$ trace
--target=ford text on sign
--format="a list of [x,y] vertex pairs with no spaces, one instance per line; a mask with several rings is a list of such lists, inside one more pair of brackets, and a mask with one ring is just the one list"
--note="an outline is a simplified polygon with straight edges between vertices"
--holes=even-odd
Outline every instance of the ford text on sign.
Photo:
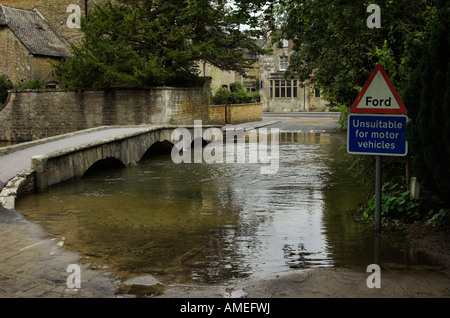
[[403,115],[386,115],[352,114],[348,118],[348,141],[347,145],[349,153],[357,154],[380,155],[405,156],[407,153],[407,143],[405,135],[405,130],[407,122],[407,116]]
[[384,113],[395,114],[402,114],[406,113],[406,109],[400,97],[394,87],[382,65],[378,64],[374,69],[356,99],[351,108],[351,112],[356,113],[376,113],[380,114]]

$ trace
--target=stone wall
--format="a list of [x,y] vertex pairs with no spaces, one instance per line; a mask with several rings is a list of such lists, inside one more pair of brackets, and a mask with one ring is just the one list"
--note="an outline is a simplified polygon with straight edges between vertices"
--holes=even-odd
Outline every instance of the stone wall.
[[[236,124],[253,121],[262,121],[262,103],[252,103],[250,104],[242,104],[220,105],[210,105],[210,111],[209,120],[210,124],[218,124],[222,125],[227,124]],[[227,119],[225,122],[225,117]]]
[[328,111],[330,107],[329,106],[329,102],[321,97],[320,93],[319,96],[316,95],[315,90],[315,85],[311,85],[310,88],[310,110],[313,111]]
[[226,123],[225,120],[225,105],[211,105],[210,107],[209,122],[212,124],[222,124],[222,125]]
[[6,186],[1,190],[0,195],[0,207],[3,207],[7,209],[14,209],[16,200],[25,195],[35,192],[36,188],[36,173],[31,169],[22,172],[8,182]]
[[89,91],[79,92],[67,90],[36,90],[10,91],[9,99],[0,111],[0,140],[13,141],[28,141],[62,134],[79,130],[108,125],[172,124],[192,124],[194,120],[201,120],[205,123],[209,122],[210,86],[210,79],[207,78],[203,87],[189,88],[178,88],[168,87],[145,90],[129,90]]

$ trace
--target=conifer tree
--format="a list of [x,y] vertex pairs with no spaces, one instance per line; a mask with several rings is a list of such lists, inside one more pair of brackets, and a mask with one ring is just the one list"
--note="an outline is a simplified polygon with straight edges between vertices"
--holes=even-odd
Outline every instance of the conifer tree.
[[198,63],[203,60],[224,70],[232,70],[242,73],[250,66],[244,58],[245,51],[262,52],[261,48],[256,45],[255,37],[263,31],[259,29],[239,30],[240,24],[248,22],[255,23],[249,8],[255,10],[261,5],[258,0],[254,6],[232,8],[223,0],[208,1],[200,0],[119,0],[96,6],[89,12],[88,19],[82,21],[83,41],[79,47],[73,46],[74,57],[68,59],[56,68],[66,85],[75,89],[106,89],[114,87],[123,87],[144,88],[163,85],[179,85],[186,86],[196,81],[198,73]]
[[432,25],[431,38],[417,67],[411,77],[403,98],[410,120],[407,127],[407,136],[411,153],[413,157],[412,168],[422,186],[433,194],[440,197],[446,205],[450,207],[450,167],[449,163],[450,151],[450,108],[449,104],[450,92],[450,5],[448,1],[438,0],[435,19]]

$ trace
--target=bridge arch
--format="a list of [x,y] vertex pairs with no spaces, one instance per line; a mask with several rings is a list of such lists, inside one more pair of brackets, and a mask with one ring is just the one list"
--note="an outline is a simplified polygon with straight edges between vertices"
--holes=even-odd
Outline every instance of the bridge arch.
[[83,174],[82,177],[88,176],[94,173],[101,171],[114,169],[121,168],[125,168],[125,165],[121,160],[114,157],[108,157],[106,158],[100,159],[95,162],[90,166],[89,166]]
[[195,147],[194,146],[197,142],[199,145],[206,146],[208,143],[209,142],[202,137],[197,137],[199,138],[192,138],[191,147]]
[[145,158],[147,158],[153,155],[164,154],[170,154],[174,145],[174,143],[170,141],[166,140],[162,140],[164,141],[157,141],[151,145],[150,146],[146,151],[142,157],[141,160]]

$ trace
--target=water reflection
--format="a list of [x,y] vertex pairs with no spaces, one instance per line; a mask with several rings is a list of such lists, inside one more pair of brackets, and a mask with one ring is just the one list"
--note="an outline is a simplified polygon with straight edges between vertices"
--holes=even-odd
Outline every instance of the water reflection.
[[65,245],[81,253],[92,266],[108,266],[110,270],[123,279],[139,274],[154,274],[164,283],[184,283],[188,282],[217,283],[261,272],[265,273],[292,269],[331,266],[355,266],[373,263],[373,236],[364,225],[355,222],[353,216],[365,196],[359,183],[348,173],[345,146],[345,136],[338,134],[305,134],[290,135],[280,145],[280,163],[278,173],[271,175],[262,175],[258,164],[174,164],[168,154],[147,157],[135,167],[102,171],[87,175],[81,180],[56,186],[44,193],[31,195],[17,202],[17,209],[31,219],[41,222],[48,232],[65,237]]

